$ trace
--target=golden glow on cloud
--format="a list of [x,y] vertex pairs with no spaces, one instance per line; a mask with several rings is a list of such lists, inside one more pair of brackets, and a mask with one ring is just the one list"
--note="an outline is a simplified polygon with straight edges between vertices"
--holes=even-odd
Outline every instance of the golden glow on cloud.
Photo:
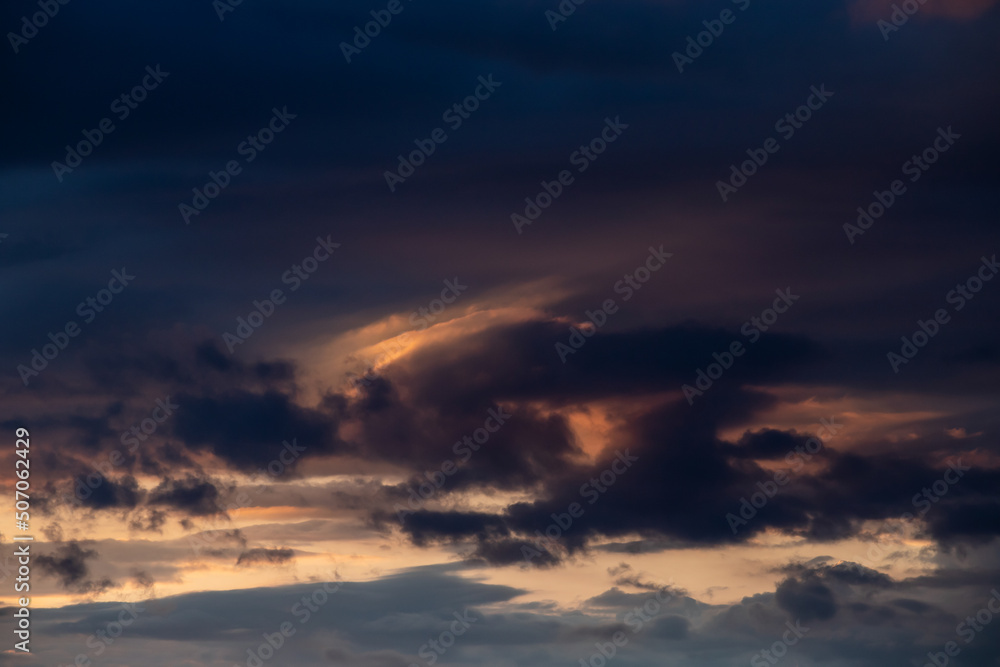
[[[951,416],[962,415],[985,406],[988,401],[983,400],[981,405],[964,397],[952,397],[902,394],[849,395],[837,388],[787,386],[778,388],[755,388],[777,396],[780,400],[775,409],[760,416],[749,430],[768,428],[783,430],[793,429],[801,433],[814,433],[822,427],[820,419],[833,420],[844,426],[829,443],[836,450],[849,450],[862,444],[870,451],[874,443],[882,442],[887,450],[899,443],[905,443],[922,436],[943,434],[943,429],[934,424]],[[719,437],[732,441],[737,440],[749,427],[738,426],[722,430]]]
[[[350,373],[361,375],[371,368],[378,371],[428,345],[471,337],[490,328],[548,318],[545,308],[570,294],[556,281],[547,279],[477,294],[474,284],[437,315],[425,319],[418,313],[440,295],[434,292],[428,293],[423,301],[418,300],[401,310],[355,326],[341,322],[329,322],[311,326],[305,339],[291,348],[284,349],[283,354],[299,360],[313,389],[312,398],[317,401],[324,389],[345,390]],[[342,331],[331,338],[327,331]]]

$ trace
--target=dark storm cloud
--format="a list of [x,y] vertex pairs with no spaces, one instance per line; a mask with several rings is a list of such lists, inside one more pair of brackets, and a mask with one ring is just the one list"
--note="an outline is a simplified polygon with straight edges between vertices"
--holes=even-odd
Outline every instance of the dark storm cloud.
[[104,438],[114,437],[115,433],[108,427],[108,419],[121,414],[124,405],[120,402],[110,404],[103,417],[93,418],[78,416],[71,417],[67,420],[66,425],[77,430],[80,434],[79,441],[89,449],[96,450]]
[[[322,411],[300,407],[296,401],[295,368],[289,361],[275,360],[248,362],[223,356],[217,342],[184,334],[166,337],[156,333],[143,341],[115,336],[95,343],[86,350],[82,366],[68,369],[74,377],[72,389],[51,392],[62,400],[71,401],[83,395],[107,397],[108,406],[66,418],[55,403],[50,414],[19,415],[12,423],[28,421],[48,429],[65,429],[71,434],[83,433],[83,437],[66,438],[62,448],[63,456],[52,460],[48,466],[54,473],[69,466],[105,469],[122,465],[130,471],[137,467],[147,474],[160,474],[167,470],[201,471],[191,454],[207,450],[234,467],[250,471],[266,465],[282,452],[282,442],[295,440],[313,454],[329,454],[340,446],[336,435],[338,398],[328,398]],[[140,396],[126,407],[113,396],[123,394]],[[65,453],[75,452],[80,459],[67,459]]]
[[[122,415],[124,410],[124,402],[116,400],[111,402],[98,414],[89,415],[81,414],[64,415],[59,413],[32,420],[37,427],[54,431],[62,431],[72,434],[72,441],[82,446],[91,453],[98,450],[102,444],[118,435],[111,426],[111,422]],[[4,421],[4,426],[13,429],[18,422],[13,419]]]
[[[987,543],[1000,535],[1000,502],[995,491],[977,498],[948,503],[941,503],[940,510],[928,515],[928,532],[939,543],[948,544],[957,540],[969,540],[974,542]],[[1000,482],[1000,476],[992,475],[994,485]]]
[[229,356],[222,350],[217,341],[205,341],[198,345],[195,351],[195,356],[198,364],[209,367],[222,373],[241,370],[248,375],[255,376],[260,382],[269,383],[293,380],[295,373],[294,365],[286,361],[259,362],[245,365]]
[[[115,479],[89,473],[74,478],[73,483],[74,494],[83,507],[100,510],[109,509],[133,509],[139,504],[144,494],[139,488],[138,483],[134,477],[130,475]],[[99,480],[95,485],[90,483]]]
[[404,518],[402,526],[403,531],[409,535],[414,544],[422,546],[441,538],[454,538],[455,536],[476,537],[481,540],[506,537],[509,533],[500,518],[492,515],[477,513],[449,512],[418,512]]
[[[662,390],[678,391],[683,384],[695,381],[695,369],[713,361],[712,354],[726,349],[739,333],[690,324],[658,329],[602,333],[594,337],[563,365],[554,347],[557,342],[565,343],[570,335],[569,327],[553,320],[497,328],[471,341],[442,360],[444,346],[431,346],[418,353],[401,368],[401,381],[417,384],[428,399],[446,403],[469,402],[490,397],[512,399],[537,399],[568,402],[614,395],[645,394]],[[830,354],[819,343],[802,336],[778,334],[762,339],[718,384],[737,387],[742,383],[778,383],[798,366],[816,364]],[[463,371],[471,364],[481,372],[474,375]]]
[[[567,335],[566,326],[542,321],[488,330],[461,344],[431,345],[388,367],[377,381],[361,389],[362,396],[345,410],[349,418],[361,424],[360,447],[370,455],[396,462],[408,462],[421,471],[398,490],[394,503],[402,499],[404,508],[415,511],[422,503],[428,483],[440,494],[468,488],[529,488],[540,483],[560,491],[578,488],[589,471],[579,464],[580,450],[563,417],[542,415],[532,408],[518,407],[484,445],[469,447],[468,437],[502,406],[540,399],[555,405],[634,394],[677,391],[681,384],[692,380],[692,359],[711,359],[711,351],[727,347],[733,334],[687,326],[655,331],[611,333],[593,338],[572,363],[561,365],[553,347]],[[794,368],[824,358],[824,352],[809,340],[776,334],[772,341],[761,341],[744,365],[719,382],[710,400],[675,409],[677,419],[701,420],[716,426],[739,423],[774,400],[764,394],[738,391],[743,383],[777,383]],[[717,471],[727,475],[720,451]],[[686,460],[670,463],[675,470],[687,466]],[[684,435],[696,439],[697,428]],[[714,480],[707,479],[701,483],[713,488]],[[446,467],[446,462],[455,463],[457,471]],[[677,534],[679,540],[695,536]],[[554,505],[550,511],[566,511]],[[547,521],[533,528],[544,529]],[[690,452],[700,447],[692,442]]]
[[[588,533],[615,535],[653,531],[687,540],[715,543],[735,540],[724,519],[745,489],[753,488],[753,475],[735,469],[718,449],[715,431],[719,423],[744,419],[755,409],[770,403],[768,399],[750,392],[727,392],[721,389],[714,402],[692,408],[684,402],[673,403],[653,411],[636,424],[634,433],[615,442],[615,449],[628,451],[639,460],[608,487],[598,480],[602,471],[612,469],[615,454],[610,454],[598,461],[586,475],[553,487],[550,501],[517,504],[508,509],[511,523],[523,531],[545,530],[552,522],[551,514],[564,512],[572,502],[580,502],[586,513],[567,530],[566,543],[572,549],[583,547]],[[776,504],[763,522],[776,527],[793,525],[806,519],[799,511]],[[591,487],[586,498],[580,487],[585,483]]]
[[[545,530],[573,502],[580,502],[580,486],[611,462],[606,459],[589,471],[576,461],[580,451],[563,419],[522,408],[463,462],[452,445],[481,427],[490,410],[505,414],[499,403],[543,399],[554,404],[675,390],[690,377],[691,360],[709,357],[712,349],[722,349],[734,334],[687,325],[667,330],[611,333],[593,338],[572,363],[559,365],[552,346],[566,333],[562,326],[539,322],[488,331],[443,355],[433,345],[393,364],[355,400],[332,394],[317,408],[302,408],[293,400],[295,369],[286,362],[246,364],[223,357],[215,344],[198,344],[190,361],[175,361],[172,382],[209,387],[208,395],[176,394],[181,407],[167,428],[191,451],[207,449],[236,468],[254,469],[279,453],[281,440],[293,437],[315,455],[354,451],[422,471],[385,498],[410,510],[411,495],[449,460],[460,464],[437,493],[445,494],[467,488],[501,489],[543,486],[547,500],[515,504],[499,517],[418,511],[408,515],[404,529],[417,544],[477,537],[471,557],[497,564],[515,563],[519,548],[511,533],[526,537]],[[908,499],[939,474],[913,459],[842,454],[829,447],[816,456],[825,466],[811,477],[795,481],[734,537],[724,517],[739,510],[740,500],[769,478],[753,460],[778,460],[808,440],[811,435],[771,430],[746,433],[735,445],[717,439],[719,428],[747,423],[760,411],[777,404],[773,396],[741,387],[780,384],[788,376],[825,363],[829,353],[808,339],[772,334],[692,407],[682,402],[657,407],[616,438],[623,447],[631,446],[643,462],[560,538],[569,551],[585,548],[595,535],[622,536],[640,533],[664,547],[741,541],[770,527],[825,540],[851,536],[860,520],[894,518],[906,510]],[[990,518],[992,471],[971,472],[942,502],[930,528],[941,540],[987,539],[997,532]],[[184,481],[164,481],[148,501],[200,516],[218,511],[218,491],[211,482],[191,477]],[[95,508],[136,507],[135,489],[111,482],[90,497]],[[176,444],[143,450],[144,470],[166,470],[158,461],[191,464]],[[356,443],[339,444],[336,426],[345,420],[361,426]],[[970,509],[960,521],[947,521],[953,502]],[[248,380],[260,387],[256,393],[236,387]],[[545,549],[544,560],[550,563],[559,556]]]
[[[907,512],[944,547],[988,541],[1000,534],[1000,525],[994,519],[995,497],[990,485],[1000,484],[1000,473],[992,470],[965,471],[944,495],[935,494],[934,508],[921,514],[915,500],[944,473],[922,462],[892,454],[866,455],[843,453],[827,445],[812,458],[817,470],[797,472],[781,461],[791,480],[779,488],[765,471],[747,457],[746,447],[757,447],[760,460],[783,459],[812,436],[791,432],[768,431],[746,434],[739,446],[718,439],[719,425],[738,423],[771,404],[768,398],[751,392],[719,390],[711,402],[691,407],[681,400],[654,409],[614,437],[614,448],[637,457],[638,463],[602,486],[599,475],[611,468],[615,454],[606,455],[588,470],[550,475],[542,499],[510,505],[500,516],[513,536],[504,538],[502,556],[488,561],[497,564],[526,563],[524,555],[544,543],[550,556],[555,543],[571,554],[587,548],[594,538],[637,535],[660,540],[659,548],[671,548],[671,543],[713,545],[741,542],[769,528],[826,542],[858,535],[863,521],[896,519]],[[405,515],[416,526],[433,526],[435,536],[463,542],[483,529],[484,519],[452,513],[443,515],[422,510]],[[741,502],[762,488],[757,484],[771,484],[773,496],[742,523],[734,523],[730,517],[741,517]],[[567,514],[573,502],[582,506],[582,515],[571,521],[556,518]],[[521,559],[515,559],[513,544],[521,538]],[[479,543],[497,547],[493,537],[480,538]],[[404,527],[416,541],[421,532]],[[771,441],[789,446],[779,458],[780,448]],[[831,573],[846,577],[850,574],[832,568]],[[555,541],[546,543],[546,530]]]
[[[579,456],[580,450],[565,420],[559,416],[543,415],[526,406],[512,413],[485,398],[479,405],[464,400],[459,403],[418,399],[404,403],[394,399],[382,409],[368,412],[351,410],[351,415],[362,427],[357,446],[369,456],[405,465],[420,472],[395,489],[396,495],[409,509],[415,509],[427,492],[428,484],[440,494],[467,488],[490,488],[505,489],[528,488],[558,474],[577,469],[574,459]],[[484,433],[484,425],[495,430],[483,444],[473,439],[477,432]]]
[[236,563],[237,567],[243,565],[247,566],[260,563],[267,564],[284,564],[294,559],[295,555],[294,550],[285,548],[254,548],[243,552],[239,556]]
[[336,418],[330,415],[299,406],[287,395],[277,392],[258,394],[240,391],[234,391],[226,395],[207,397],[179,394],[178,401],[186,407],[179,411],[174,424],[174,433],[192,449],[206,449],[237,467],[254,470],[265,465],[282,451],[282,442],[297,439],[299,445],[315,455],[334,453],[340,446],[335,434]]
[[183,470],[189,470],[201,473],[201,467],[187,454],[192,453],[180,443],[169,442],[157,447],[150,444],[141,450],[139,461],[140,470],[144,473],[161,477],[167,475],[170,471]]
[[167,333],[151,332],[144,338],[123,335],[119,332],[112,332],[86,349],[83,354],[85,377],[105,390],[129,391],[146,390],[151,386],[166,387],[169,393],[197,390],[204,393],[213,388],[228,389],[236,387],[258,390],[277,389],[289,391],[293,388],[294,368],[290,362],[278,359],[262,362],[246,361],[227,355],[216,338],[206,338],[204,332],[178,331]]
[[795,617],[807,622],[813,620],[828,620],[836,614],[837,604],[832,591],[818,580],[789,578],[779,584],[775,593],[777,604]]
[[[996,504],[995,490],[1000,482],[1000,470],[979,468],[962,463],[962,451],[941,447],[952,455],[939,467],[893,455],[864,457],[857,454],[833,453],[830,467],[812,479],[811,492],[815,494],[808,502],[837,508],[843,517],[852,517],[856,519],[895,518],[908,515],[924,521],[927,530],[941,545],[955,541],[988,541],[1000,534],[994,511]],[[850,534],[851,529],[844,521],[831,518],[827,525],[833,536]],[[944,485],[942,495],[942,482],[945,478],[955,483]]]
[[[163,429],[180,442],[142,449],[142,470],[157,473],[187,465],[191,477],[164,480],[146,502],[198,517],[219,512],[219,489],[196,468],[187,453],[209,451],[234,468],[254,471],[281,454],[283,441],[295,441],[308,455],[360,454],[415,471],[408,483],[383,490],[384,517],[409,509],[402,529],[419,546],[441,541],[472,541],[471,557],[495,564],[513,564],[525,543],[581,498],[581,486],[596,478],[615,459],[612,453],[590,468],[579,463],[580,450],[564,418],[523,407],[508,414],[502,406],[542,400],[555,405],[615,397],[677,391],[681,383],[692,381],[691,366],[727,345],[737,333],[688,325],[655,331],[607,332],[593,338],[568,364],[560,364],[553,345],[567,334],[564,324],[534,322],[488,330],[446,348],[431,344],[392,364],[356,400],[330,393],[318,407],[301,407],[296,400],[296,368],[287,362],[244,362],[223,356],[216,344],[199,342],[173,354],[170,374],[161,378],[180,406]],[[910,498],[941,475],[923,462],[903,456],[844,454],[828,446],[815,457],[821,468],[794,480],[734,534],[726,515],[740,512],[741,501],[771,479],[754,461],[780,459],[809,440],[811,434],[768,430],[745,433],[735,444],[719,440],[719,429],[751,423],[756,414],[779,403],[773,395],[746,386],[771,387],[814,373],[818,382],[831,353],[806,337],[774,333],[761,340],[693,406],[684,401],[661,403],[614,436],[615,448],[629,450],[642,461],[558,537],[570,554],[587,548],[597,536],[619,538],[640,535],[662,547],[737,543],[771,528],[821,541],[854,536],[863,520],[894,518],[911,508]],[[997,472],[972,470],[937,503],[928,519],[930,534],[942,544],[989,540],[997,534],[993,491]],[[496,516],[426,511],[412,494],[430,482],[441,496],[464,489],[541,489],[540,500],[517,503]],[[136,508],[141,498],[128,478],[99,486],[85,504],[97,509]],[[491,413],[507,419],[478,451],[458,444],[481,427]],[[104,376],[133,374],[140,349],[133,347]],[[341,442],[337,429],[347,422],[355,428],[351,443]],[[537,552],[547,565],[562,557],[548,547]],[[136,524],[156,530],[163,518],[147,517]],[[913,443],[930,453],[942,443]],[[449,460],[457,470],[443,474]]]
[[824,580],[849,585],[862,585],[872,588],[888,588],[896,584],[889,576],[876,570],[853,563],[838,563],[831,565],[824,563],[807,564],[790,564],[781,568],[780,571],[794,575],[787,579],[785,583],[800,579],[809,581]]
[[[525,540],[502,538],[487,538],[476,541],[474,550],[464,556],[469,563],[483,563],[494,566],[505,566],[525,563],[525,554],[524,549],[526,545]],[[552,553],[545,545],[531,546],[532,564],[536,567],[543,568],[554,567],[560,564],[563,559],[556,553]]]
[[[580,503],[585,513],[564,531],[559,529],[560,540],[571,551],[584,548],[591,537],[600,534],[611,536],[653,532],[704,543],[734,541],[725,520],[725,514],[739,504],[737,493],[753,487],[753,478],[734,469],[717,449],[718,444],[714,437],[715,423],[764,404],[766,400],[751,393],[727,394],[720,390],[719,399],[726,400],[730,407],[723,419],[715,413],[718,407],[692,409],[687,405],[674,404],[648,416],[637,429],[641,432],[639,441],[619,441],[622,450],[631,451],[640,463],[621,472],[621,479],[604,488],[598,480],[601,472],[610,469],[616,454],[603,458],[588,471],[567,476],[555,476],[550,480],[545,500],[511,505],[504,514],[505,520],[512,529],[536,542],[536,531],[543,533],[554,523],[553,515],[565,514],[572,503]],[[789,526],[808,522],[803,512],[776,506],[769,517],[758,525]],[[581,485],[590,486],[585,495]]]
[[790,452],[795,451],[796,447],[804,447],[810,436],[806,435],[798,435],[772,429],[767,429],[756,432],[748,432],[743,435],[734,447],[724,449],[734,458],[743,458],[755,460],[777,460],[782,459]]
[[98,579],[92,579],[90,569],[86,561],[99,558],[98,551],[82,548],[78,542],[72,541],[59,547],[51,554],[42,554],[35,557],[34,562],[44,574],[58,579],[63,587],[67,590],[79,593],[100,593],[115,585],[109,578]]
[[991,563],[989,568],[977,568],[973,567],[962,569],[943,567],[936,570],[931,574],[916,576],[902,581],[902,587],[917,589],[924,588],[957,588],[975,586],[984,581],[1000,579],[1000,570]]
[[190,475],[183,479],[176,479],[166,478],[155,488],[150,491],[148,504],[168,507],[190,516],[207,516],[222,513],[219,488],[213,480]]

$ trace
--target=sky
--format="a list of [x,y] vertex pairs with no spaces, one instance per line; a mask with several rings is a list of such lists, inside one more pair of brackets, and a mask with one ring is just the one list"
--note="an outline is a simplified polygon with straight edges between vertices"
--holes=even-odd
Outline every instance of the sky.
[[[192,0],[153,4],[14,0],[1,9],[4,147],[0,153],[0,377],[1,487],[13,514],[18,481],[27,481],[28,525],[0,523],[0,665],[462,667],[1000,666],[1000,318],[996,228],[1000,97],[1000,11],[995,0],[712,0],[481,0],[476,2]],[[17,571],[28,544],[30,577]]]

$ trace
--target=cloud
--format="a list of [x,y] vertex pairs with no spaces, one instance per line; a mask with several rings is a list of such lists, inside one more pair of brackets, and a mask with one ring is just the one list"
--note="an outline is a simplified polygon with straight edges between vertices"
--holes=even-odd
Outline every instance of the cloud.
[[[354,392],[329,391],[311,405],[304,405],[297,387],[299,366],[286,361],[242,361],[222,355],[216,344],[194,337],[158,351],[165,371],[154,395],[170,395],[180,407],[162,427],[167,443],[144,443],[136,459],[124,462],[132,473],[104,480],[83,502],[85,509],[130,510],[133,529],[156,532],[174,512],[182,517],[218,515],[226,489],[201,469],[207,453],[231,471],[258,472],[285,452],[283,442],[293,441],[322,466],[295,466],[298,477],[344,470],[353,456],[409,475],[402,484],[335,490],[336,505],[342,512],[364,511],[381,528],[395,526],[398,506],[410,510],[410,495],[450,461],[455,466],[425,506],[407,515],[400,530],[418,547],[458,543],[467,557],[496,565],[524,564],[524,549],[573,503],[582,503],[586,512],[551,544],[537,550],[537,563],[551,566],[609,539],[623,541],[622,549],[656,549],[737,544],[769,530],[828,542],[857,535],[864,521],[900,517],[912,495],[940,476],[926,462],[904,454],[843,452],[827,445],[735,535],[726,517],[773,476],[764,463],[787,467],[786,456],[805,447],[812,433],[750,426],[763,415],[782,406],[782,387],[826,375],[835,352],[808,337],[772,333],[692,406],[678,396],[679,385],[692,379],[690,359],[711,358],[711,351],[725,348],[738,332],[687,324],[664,328],[601,332],[567,365],[560,364],[552,346],[566,335],[565,324],[548,318],[478,329],[475,335],[421,345],[386,365],[377,381]],[[932,538],[946,546],[991,540],[997,533],[991,489],[1000,472],[980,468],[968,474],[921,520]],[[607,450],[588,462],[565,408],[625,397],[641,399],[624,415],[608,412]],[[601,474],[624,449],[642,461],[591,505],[579,489]],[[515,491],[528,497],[500,510],[461,512],[446,507],[462,494]],[[489,414],[510,415],[485,444],[460,456],[462,439],[481,429]],[[142,346],[133,345],[100,372],[112,381],[132,374]],[[112,434],[149,407],[130,406],[97,411]],[[940,430],[913,444],[928,453],[944,446]],[[135,474],[164,475],[173,470],[149,491],[140,490]],[[846,374],[843,381],[864,386],[864,377]],[[744,429],[730,441],[719,434]],[[310,494],[305,506],[324,505]]]
[[982,431],[970,434],[964,428],[958,427],[956,428],[952,428],[945,430],[946,434],[955,439],[964,439],[976,437],[983,435]]
[[263,468],[281,452],[283,441],[296,439],[314,456],[336,452],[340,444],[335,436],[337,416],[296,405],[290,396],[276,391],[257,394],[239,390],[220,396],[179,395],[178,402],[185,407],[178,411],[174,424],[174,433],[189,447],[195,450],[206,449],[233,466],[248,470]]
[[406,515],[402,522],[402,530],[409,535],[415,545],[424,546],[437,539],[475,536],[482,540],[507,536],[509,532],[499,517],[481,513],[421,511]]
[[189,474],[186,478],[180,479],[164,478],[157,487],[150,491],[149,500],[150,505],[163,505],[190,516],[207,516],[219,514],[224,512],[220,504],[221,495],[215,482],[207,478],[200,478]]
[[[860,582],[823,584],[822,575],[787,578],[772,592],[764,592],[732,604],[707,604],[680,594],[638,613],[655,595],[647,590],[629,594],[615,587],[579,605],[517,604],[517,598],[529,591],[463,578],[441,566],[413,569],[365,582],[340,582],[314,614],[293,614],[291,605],[323,589],[321,581],[281,587],[192,593],[139,604],[145,610],[128,630],[128,640],[111,646],[108,657],[123,663],[164,667],[186,661],[244,662],[248,649],[259,646],[262,634],[290,621],[297,632],[281,649],[282,664],[310,664],[319,655],[365,667],[393,665],[395,660],[419,661],[418,650],[450,627],[456,611],[477,620],[450,648],[448,658],[458,664],[509,660],[526,667],[537,667],[586,658],[618,631],[630,638],[620,657],[636,665],[661,664],[665,658],[679,667],[696,667],[716,661],[738,662],[773,645],[788,629],[785,622],[799,620],[808,630],[807,639],[791,648],[799,662],[823,662],[834,667],[875,664],[903,665],[955,639],[955,626],[989,598],[993,582],[985,573],[963,584],[946,608],[927,599],[927,589],[901,598],[897,592],[904,581],[886,588]],[[33,610],[37,630],[49,639],[34,657],[38,664],[58,664],[57,653],[78,650],[79,638],[114,620],[122,607],[112,602]],[[1000,644],[996,633],[984,632],[962,651],[976,664],[989,664]],[[152,645],[172,647],[170,652],[150,651]],[[937,584],[951,586],[946,577]]]
[[[796,552],[842,554],[861,540],[903,524],[913,561],[887,556],[884,570],[923,569],[906,579],[828,559],[775,569],[779,583],[733,604],[711,605],[682,595],[630,642],[620,664],[736,665],[777,640],[795,611],[818,625],[786,662],[844,667],[908,664],[944,643],[996,576],[998,459],[996,292],[986,288],[897,375],[884,358],[995,243],[998,48],[996,0],[929,0],[887,49],[874,24],[904,0],[757,0],[680,76],[669,61],[718,14],[693,0],[585,2],[555,31],[545,17],[557,0],[413,3],[349,66],[337,45],[371,17],[371,2],[243,3],[221,24],[206,1],[157,6],[92,0],[85,12],[66,7],[0,75],[4,90],[28,90],[0,112],[8,129],[0,191],[7,206],[0,276],[9,326],[0,331],[5,432],[27,424],[43,446],[32,449],[33,506],[60,523],[49,539],[134,530],[137,538],[39,546],[42,595],[57,581],[72,594],[91,595],[138,566],[162,587],[229,586],[307,570],[326,554],[343,553],[370,578],[395,558],[463,557],[463,569],[413,572],[345,585],[274,660],[289,665],[334,661],[374,667],[405,667],[459,608],[489,610],[447,658],[458,664],[550,665],[589,655],[656,586],[656,575],[624,567],[583,603],[483,581],[533,581],[523,560],[528,546],[546,584],[590,560],[679,561],[778,541]],[[151,608],[106,657],[121,664],[240,663],[316,584],[176,597],[177,611]],[[359,330],[374,337],[435,299],[442,278],[458,275],[471,286],[452,325],[415,333],[421,342],[379,367],[382,378],[359,390],[344,387],[345,355],[328,353]],[[852,247],[840,227],[948,122],[966,137]],[[320,234],[334,233],[346,252],[310,278],[233,355],[219,342]],[[302,116],[189,227],[175,211],[280,104]],[[173,74],[61,184],[47,166],[155,62]],[[15,371],[123,262],[140,276],[26,388]],[[618,113],[631,129],[519,236],[509,223],[511,213],[566,167],[568,155]],[[480,74],[504,84],[391,198],[382,173],[440,122],[442,110],[470,94]],[[803,104],[813,83],[837,93],[724,207],[715,197],[715,182],[775,132],[775,121]],[[806,426],[835,404],[856,431],[825,446],[736,532],[727,521],[813,435]],[[692,407],[678,393],[762,311],[786,284],[803,295]],[[40,664],[60,664],[117,611],[110,604],[37,609],[42,652]],[[237,492],[252,492],[237,529],[195,553],[179,532],[201,530]],[[614,295],[621,311],[563,365],[553,349],[586,314]],[[626,303],[612,287],[655,243],[674,253],[671,265]],[[940,479],[946,458],[960,454],[975,466],[922,514],[911,499]],[[123,434],[145,422],[156,401],[168,396],[181,407],[117,465]],[[267,484],[246,477],[282,458],[284,441],[299,443],[305,456]],[[481,429],[490,410],[513,416],[466,460],[458,444]],[[400,525],[394,506],[437,478],[445,482]],[[959,659],[992,665],[998,644],[985,632]],[[639,459],[588,502],[619,449]],[[61,505],[68,489],[113,466],[77,508]],[[763,555],[765,577],[788,549]],[[151,579],[122,580],[123,594]],[[574,502],[585,510],[562,530]]]
[[116,585],[110,578],[98,579],[90,579],[90,570],[87,564],[88,559],[96,559],[100,557],[97,551],[83,548],[75,540],[58,547],[52,554],[41,554],[35,557],[34,562],[43,573],[59,579],[61,584],[65,589],[73,592],[86,594],[103,592]]
[[829,620],[837,613],[837,605],[831,590],[818,580],[812,579],[801,580],[794,578],[788,578],[779,584],[775,593],[777,604],[795,618],[808,622],[814,620]]
[[294,550],[285,548],[255,548],[244,551],[240,554],[235,565],[250,565],[259,563],[272,564],[284,564],[294,559],[295,554]]
[[[114,479],[91,473],[74,477],[73,488],[77,498],[83,507],[99,510],[112,509],[133,509],[139,504],[143,496],[136,479],[132,475],[127,475]],[[95,487],[90,484],[95,479],[100,480]]]
[[[844,453],[826,444],[810,458],[810,467],[802,467],[802,459],[787,460],[785,455],[808,451],[804,446],[812,434],[771,429],[744,433],[734,445],[717,435],[724,425],[752,421],[755,414],[774,405],[767,396],[754,391],[719,389],[707,407],[689,406],[683,399],[661,403],[615,431],[607,453],[585,468],[569,467],[551,474],[537,500],[513,503],[494,516],[422,509],[408,514],[403,530],[418,547],[440,540],[475,544],[470,556],[498,565],[525,564],[524,549],[538,549],[538,533],[555,539],[544,539],[546,564],[589,549],[593,541],[642,535],[647,541],[659,539],[659,549],[675,546],[718,546],[742,542],[769,529],[818,541],[835,541],[859,535],[865,521],[897,519],[912,507],[911,498],[943,474],[923,462],[893,454]],[[944,547],[990,541],[1000,534],[995,515],[999,505],[989,489],[1000,481],[1000,471],[992,469],[968,470],[947,494],[938,498],[933,511],[914,519]],[[729,514],[739,515],[742,500],[760,490],[760,483],[775,487],[770,499],[733,532]],[[630,452],[638,461],[605,489],[596,480],[611,467],[618,451]],[[773,480],[774,473],[760,468],[756,460],[777,460],[788,481],[779,487]],[[574,502],[582,507],[581,516],[560,526],[553,517],[565,514]]]

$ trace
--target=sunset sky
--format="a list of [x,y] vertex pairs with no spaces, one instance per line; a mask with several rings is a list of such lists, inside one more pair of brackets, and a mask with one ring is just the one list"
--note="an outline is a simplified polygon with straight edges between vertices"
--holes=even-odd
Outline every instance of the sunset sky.
[[[12,514],[0,527],[1,666],[651,667],[852,667],[1000,667],[1000,289],[997,228],[1000,139],[1000,11],[995,0],[713,0],[340,1],[188,0],[151,4],[17,0],[4,5],[0,252],[3,453],[0,480]],[[31,534],[31,654],[15,650],[15,538]],[[14,526],[16,429],[30,431],[30,531]]]

